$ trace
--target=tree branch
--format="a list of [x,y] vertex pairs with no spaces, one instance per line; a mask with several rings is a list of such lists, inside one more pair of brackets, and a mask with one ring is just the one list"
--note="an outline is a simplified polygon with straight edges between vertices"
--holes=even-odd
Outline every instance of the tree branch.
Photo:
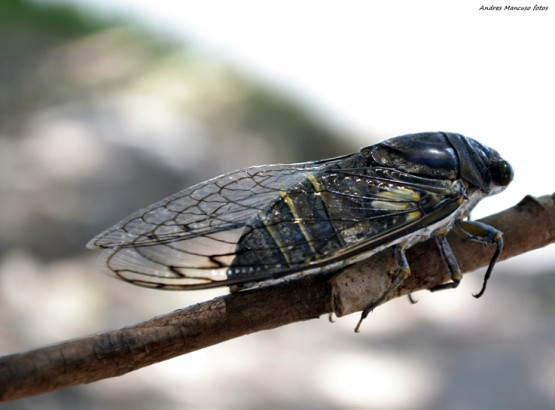
[[[121,375],[136,369],[250,333],[273,328],[298,321],[316,318],[333,310],[339,316],[360,310],[380,297],[391,281],[393,265],[391,251],[385,250],[369,259],[347,268],[331,278],[320,274],[231,294],[183,309],[125,328],[69,341],[23,353],[8,355],[0,358],[0,401],[11,400],[75,385]],[[505,247],[500,259],[505,259],[555,242],[555,194],[539,198],[527,197],[514,207],[480,221],[495,227],[504,233]],[[446,269],[433,241],[428,241],[412,247],[407,254],[412,273],[392,297],[431,287],[449,280]],[[463,272],[469,272],[488,264],[494,248],[471,242],[467,239],[450,234],[449,241]]]

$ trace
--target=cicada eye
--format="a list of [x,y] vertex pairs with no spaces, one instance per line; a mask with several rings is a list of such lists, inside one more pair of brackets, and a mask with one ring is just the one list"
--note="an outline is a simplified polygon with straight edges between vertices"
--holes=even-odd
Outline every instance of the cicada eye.
[[497,165],[493,167],[492,172],[492,176],[493,180],[497,185],[502,186],[508,186],[512,180],[514,176],[514,172],[512,166],[505,160],[500,160]]

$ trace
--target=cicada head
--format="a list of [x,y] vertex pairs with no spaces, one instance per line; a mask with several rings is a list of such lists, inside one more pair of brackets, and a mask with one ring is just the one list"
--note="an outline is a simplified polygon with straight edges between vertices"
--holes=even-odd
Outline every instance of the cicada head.
[[513,179],[514,173],[512,168],[508,161],[504,160],[497,151],[486,146],[471,138],[465,137],[461,135],[452,133],[445,133],[446,137],[457,153],[459,160],[460,177],[467,182],[478,188],[487,195],[492,195],[501,191],[507,187]]

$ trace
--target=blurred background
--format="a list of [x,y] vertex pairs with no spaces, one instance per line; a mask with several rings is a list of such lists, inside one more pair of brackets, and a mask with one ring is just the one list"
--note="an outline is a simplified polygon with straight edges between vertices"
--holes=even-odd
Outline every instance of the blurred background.
[[[347,1],[343,2],[238,0],[234,1],[34,1],[12,0],[0,2],[0,354],[13,353],[128,325],[213,297],[225,291],[165,292],[135,287],[102,274],[94,253],[83,248],[91,237],[133,211],[194,183],[240,167],[266,163],[306,161],[350,153],[385,138],[420,131],[445,130],[463,133],[499,150],[515,167],[516,179],[506,192],[479,205],[475,218],[512,206],[526,194],[540,195],[552,193],[552,141],[555,134],[555,60],[555,9],[544,12],[479,11],[479,1]],[[344,317],[331,324],[324,318],[243,337],[119,377],[5,404],[3,409],[58,408],[182,409],[426,409],[435,408],[542,409],[555,407],[555,302],[554,247],[549,247],[499,264],[485,297],[477,301],[470,295],[481,287],[482,273],[468,275],[457,290],[436,294],[418,293],[416,306],[401,298],[377,309],[364,323],[361,334],[352,333],[359,315]]]

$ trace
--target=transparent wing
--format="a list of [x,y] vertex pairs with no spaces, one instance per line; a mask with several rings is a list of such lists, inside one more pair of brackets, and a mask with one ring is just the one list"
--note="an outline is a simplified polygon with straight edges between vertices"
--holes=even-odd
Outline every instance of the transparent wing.
[[[135,213],[93,239],[88,246],[105,249],[104,261],[110,272],[119,278],[138,285],[168,289],[187,289],[223,286],[246,281],[266,279],[309,268],[332,266],[340,259],[352,257],[423,228],[452,213],[460,206],[461,189],[455,189],[452,181],[425,180],[395,171],[363,168],[357,169],[341,169],[342,158],[313,163],[253,167],[233,172],[191,187]],[[269,237],[267,232],[281,230],[291,242],[285,246],[274,243],[268,252],[288,252],[289,265],[249,263],[249,252],[260,255],[264,247],[253,241],[253,246],[239,250],[237,244],[246,233]],[[285,191],[289,199],[289,210],[297,212],[297,217],[287,218],[276,208]],[[317,197],[326,213],[312,211],[308,197]],[[261,222],[260,214],[277,213],[275,222]],[[307,177],[308,172],[318,176],[318,191]],[[295,238],[291,235],[301,224],[305,233]],[[302,247],[313,250],[315,255],[302,255]],[[339,236],[341,244],[333,249],[329,247]],[[242,274],[229,275],[230,266]]]
[[234,257],[234,250],[246,224],[262,210],[280,197],[280,190],[287,190],[305,179],[306,172],[318,170],[323,166],[345,158],[340,158],[306,163],[257,166],[231,172],[190,187],[132,214],[117,224],[93,238],[86,246],[92,249],[106,249],[102,257],[110,273],[121,279],[144,286],[171,288],[218,286],[218,282],[227,280],[226,271]]
[[231,172],[195,185],[166,198],[132,214],[117,224],[96,236],[86,246],[91,249],[121,248],[153,245],[208,235],[218,232],[240,228],[264,206],[279,197],[279,191],[287,189],[303,180],[307,171],[318,168],[312,162],[287,165],[271,165],[252,167]]

